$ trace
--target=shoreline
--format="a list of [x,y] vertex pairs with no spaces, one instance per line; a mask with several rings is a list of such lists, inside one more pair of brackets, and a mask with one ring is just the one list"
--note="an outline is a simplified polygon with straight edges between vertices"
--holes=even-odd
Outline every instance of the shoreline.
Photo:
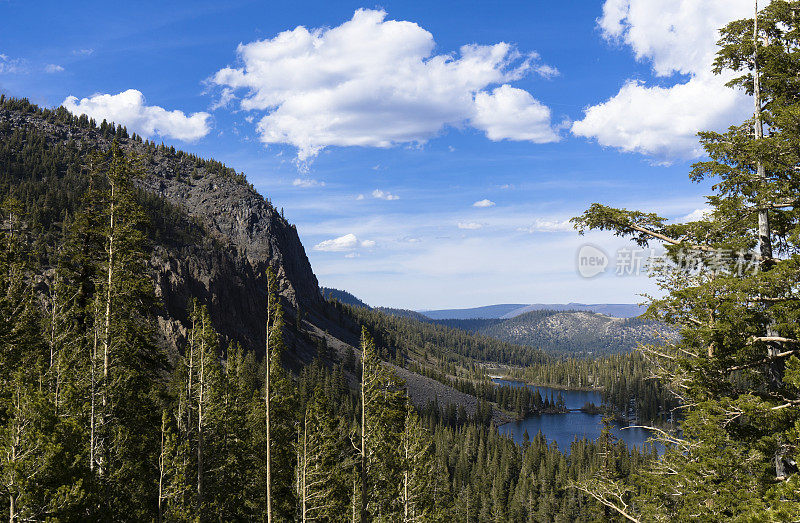
[[604,390],[604,387],[576,387],[561,385],[556,385],[536,383],[532,383],[527,381],[509,377],[507,376],[493,376],[487,375],[491,380],[498,379],[520,383],[528,386],[550,388],[550,389],[567,391],[586,392],[600,392]]

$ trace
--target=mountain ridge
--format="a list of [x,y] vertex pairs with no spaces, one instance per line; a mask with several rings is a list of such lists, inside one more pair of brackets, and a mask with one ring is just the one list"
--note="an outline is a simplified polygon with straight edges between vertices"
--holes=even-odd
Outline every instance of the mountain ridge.
[[[283,364],[295,372],[318,356],[343,363],[348,355],[358,351],[360,327],[336,311],[324,298],[296,230],[244,177],[219,162],[208,160],[128,134],[123,127],[71,115],[64,109],[41,109],[24,99],[7,99],[0,95],[0,140],[1,190],[21,201],[26,214],[35,225],[33,248],[42,268],[35,276],[38,292],[45,296],[52,289],[54,268],[59,258],[55,248],[74,214],[78,214],[90,171],[88,162],[93,151],[106,150],[114,143],[134,158],[143,176],[136,179],[137,199],[149,217],[148,240],[152,247],[148,267],[157,300],[152,316],[161,341],[173,357],[184,350],[190,325],[189,310],[194,299],[208,307],[212,323],[224,346],[236,343],[260,356],[264,353],[266,314],[266,269],[272,267],[277,277],[279,298],[284,306],[285,319]],[[434,397],[442,406],[454,401],[473,411],[478,400],[469,398],[447,385],[415,373],[407,382],[408,393],[417,406]],[[348,374],[351,384],[358,382],[354,370]]]
[[418,312],[432,319],[438,320],[449,319],[509,319],[534,310],[581,311],[586,311],[598,313],[613,317],[624,318],[632,318],[645,313],[646,307],[636,304],[586,304],[580,303],[552,304],[536,303],[534,304],[502,304],[460,309],[447,309],[419,310]]

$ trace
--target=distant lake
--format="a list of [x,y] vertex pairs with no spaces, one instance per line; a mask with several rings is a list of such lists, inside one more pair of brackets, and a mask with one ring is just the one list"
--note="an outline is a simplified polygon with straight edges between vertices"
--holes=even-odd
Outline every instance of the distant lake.
[[[562,452],[569,454],[571,444],[576,437],[580,439],[585,438],[593,440],[599,438],[602,427],[602,414],[591,414],[578,411],[560,414],[537,414],[520,421],[512,421],[497,428],[501,434],[510,435],[517,444],[523,443],[523,435],[526,429],[531,440],[540,430],[549,442],[555,441]],[[602,400],[600,394],[594,391],[580,391],[564,390],[527,385],[523,382],[492,378],[493,382],[498,385],[507,385],[513,387],[527,387],[533,390],[538,390],[542,398],[549,397],[557,398],[560,393],[569,409],[579,409],[589,402],[599,406]],[[640,450],[648,444],[647,440],[651,435],[651,431],[639,428],[631,428],[620,430],[624,425],[613,421],[613,432],[616,437],[625,441],[628,446],[635,446]]]

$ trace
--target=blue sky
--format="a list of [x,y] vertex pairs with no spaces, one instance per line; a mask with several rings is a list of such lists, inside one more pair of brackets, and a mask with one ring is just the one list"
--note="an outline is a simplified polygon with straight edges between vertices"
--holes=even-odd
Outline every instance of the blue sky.
[[[0,1],[0,91],[50,107],[63,104],[71,111],[120,122],[148,137],[221,161],[244,173],[297,227],[320,284],[349,290],[371,304],[419,309],[475,306],[495,303],[634,302],[654,288],[649,278],[614,275],[615,252],[626,243],[599,232],[580,237],[565,223],[593,202],[657,211],[675,220],[701,212],[709,187],[689,182],[687,167],[701,155],[694,133],[702,129],[720,129],[746,118],[752,102],[723,86],[725,79],[708,73],[718,26],[749,14],[750,2],[677,0],[668,3],[634,0],[547,2],[384,2],[377,4],[342,2],[203,2],[72,3]],[[577,275],[576,250],[588,240],[608,252],[611,259],[607,273],[588,280]]]

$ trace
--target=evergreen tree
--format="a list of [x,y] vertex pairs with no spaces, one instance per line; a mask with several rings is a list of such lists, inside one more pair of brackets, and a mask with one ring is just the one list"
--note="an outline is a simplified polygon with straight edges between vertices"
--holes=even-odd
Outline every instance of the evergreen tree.
[[435,476],[435,461],[433,451],[433,443],[422,423],[409,401],[407,405],[403,432],[401,438],[400,449],[402,468],[402,483],[400,490],[402,509],[402,522],[430,521],[434,520],[439,513],[434,502],[434,483],[440,479]]
[[296,457],[293,451],[296,434],[298,430],[296,396],[293,383],[283,367],[282,356],[286,349],[283,336],[285,325],[283,307],[278,297],[276,277],[270,267],[267,272],[268,297],[266,350],[264,360],[264,385],[262,395],[263,400],[261,414],[256,415],[263,420],[261,432],[255,436],[264,450],[262,473],[265,496],[265,519],[290,520],[295,516],[297,504],[296,488],[293,489]]
[[669,224],[657,214],[617,209],[595,204],[575,221],[578,227],[610,230],[644,245],[655,240],[666,244],[668,261],[658,266],[657,277],[667,297],[653,301],[649,314],[680,327],[681,339],[673,344],[648,350],[665,380],[686,406],[682,437],[664,435],[671,446],[650,474],[643,475],[639,491],[610,480],[595,490],[607,505],[631,517],[634,505],[642,518],[726,520],[736,517],[795,519],[800,513],[799,480],[792,463],[798,461],[797,428],[800,421],[800,383],[797,378],[800,309],[797,298],[799,217],[797,203],[800,131],[796,124],[800,108],[800,94],[795,78],[800,65],[796,51],[800,36],[797,17],[800,2],[775,0],[753,18],[736,21],[723,28],[714,72],[733,71],[740,74],[728,84],[754,96],[754,117],[724,133],[700,132],[701,141],[710,159],[693,165],[692,179],[717,178],[713,194],[707,198],[712,213],[704,219],[686,224]]
[[361,338],[361,442],[360,450],[361,466],[361,520],[393,521],[401,515],[399,500],[400,472],[401,468],[400,443],[404,418],[404,393],[401,382],[378,358],[374,342],[368,331],[364,327]]
[[346,432],[334,416],[333,411],[321,388],[317,386],[303,416],[300,440],[298,444],[300,515],[301,521],[337,521],[348,512],[350,504],[349,480],[351,476],[347,473],[354,466],[350,444],[345,438]]

